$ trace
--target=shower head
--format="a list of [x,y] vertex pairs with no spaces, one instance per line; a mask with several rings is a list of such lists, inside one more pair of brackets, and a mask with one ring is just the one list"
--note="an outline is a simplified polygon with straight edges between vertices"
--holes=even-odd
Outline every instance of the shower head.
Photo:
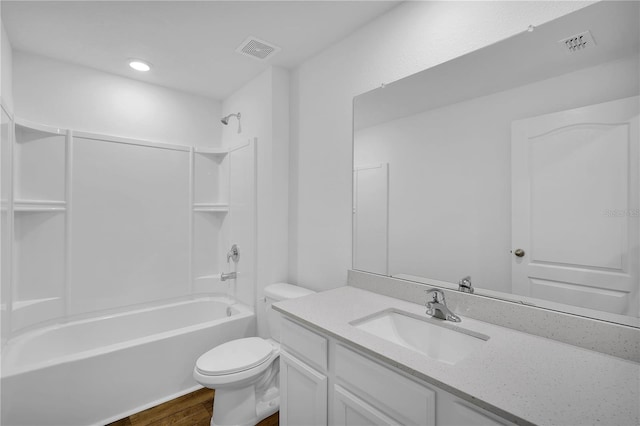
[[221,123],[228,126],[229,120],[232,117],[236,117],[238,120],[238,133],[241,133],[241,125],[240,123],[241,113],[239,112],[235,114],[230,114],[226,116],[221,119]]

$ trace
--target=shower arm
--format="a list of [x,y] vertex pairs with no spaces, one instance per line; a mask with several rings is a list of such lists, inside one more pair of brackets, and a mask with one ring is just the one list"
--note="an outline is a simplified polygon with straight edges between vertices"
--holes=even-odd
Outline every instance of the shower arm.
[[239,112],[237,113],[233,113],[226,116],[221,119],[222,124],[227,125],[228,125],[230,117],[236,117],[238,121],[238,129],[237,133],[241,133],[242,130],[241,125],[241,113]]

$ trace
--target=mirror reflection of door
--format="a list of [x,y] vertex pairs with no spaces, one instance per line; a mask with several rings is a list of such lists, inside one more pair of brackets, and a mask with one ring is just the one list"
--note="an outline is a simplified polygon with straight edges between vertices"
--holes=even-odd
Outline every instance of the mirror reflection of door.
[[353,211],[353,268],[359,270],[382,274],[388,274],[388,163],[368,166],[354,166]]
[[513,293],[623,315],[638,316],[639,242],[639,139],[638,126],[639,98],[635,97],[514,121],[512,128],[512,262]]

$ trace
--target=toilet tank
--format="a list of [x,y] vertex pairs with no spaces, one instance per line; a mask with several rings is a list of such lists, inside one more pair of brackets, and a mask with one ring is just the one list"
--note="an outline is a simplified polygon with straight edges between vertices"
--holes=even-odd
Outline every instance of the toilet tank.
[[314,291],[290,284],[286,283],[275,283],[264,288],[265,296],[265,302],[266,316],[269,328],[270,336],[273,339],[278,342],[280,341],[280,314],[276,311],[272,309],[272,304],[279,301],[293,299],[315,293]]

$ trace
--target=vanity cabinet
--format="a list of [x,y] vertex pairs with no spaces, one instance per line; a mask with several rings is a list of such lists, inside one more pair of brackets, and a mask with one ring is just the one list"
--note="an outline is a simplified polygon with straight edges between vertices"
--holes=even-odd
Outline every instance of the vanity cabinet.
[[281,374],[281,399],[280,424],[284,426],[313,425],[362,426],[377,425],[482,426],[512,425],[508,421],[497,416],[430,384],[425,383],[365,355],[348,345],[322,335],[286,318],[282,318],[282,351],[280,364]]

